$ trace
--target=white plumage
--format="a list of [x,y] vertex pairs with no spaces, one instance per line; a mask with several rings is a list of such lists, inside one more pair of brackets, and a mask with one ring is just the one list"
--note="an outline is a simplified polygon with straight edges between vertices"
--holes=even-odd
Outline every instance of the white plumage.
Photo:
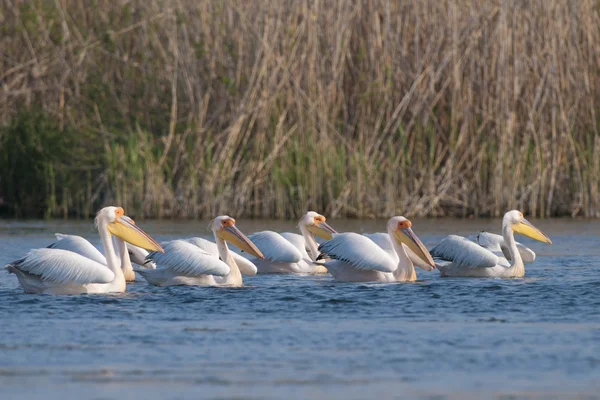
[[[477,234],[475,241],[481,246],[495,252],[500,251],[506,259],[510,261],[511,259],[510,251],[502,236],[497,234],[482,231]],[[525,264],[532,263],[535,261],[536,256],[535,252],[526,246],[518,242],[515,242],[522,259]]]
[[57,233],[55,234],[57,241],[47,247],[50,248],[67,250],[81,255],[98,263],[106,265],[106,259],[102,253],[87,240],[80,236]]
[[[516,242],[514,238],[514,232],[523,234],[536,240],[551,244],[551,240],[544,234],[525,219],[522,213],[517,210],[512,210],[505,214],[502,223],[502,236],[486,233],[480,233],[476,239],[478,243],[456,235],[451,235],[446,238],[437,246],[431,250],[442,276],[465,277],[523,277],[525,272],[524,263],[535,260],[535,253],[526,247]],[[509,257],[504,257],[507,252]]]
[[[99,211],[95,220],[105,253],[106,259],[88,242],[84,239],[76,236],[66,235],[57,235],[59,240],[48,248],[32,250],[25,257],[7,265],[8,271],[15,274],[26,293],[67,294],[124,292],[126,288],[125,278],[112,241],[112,235],[115,235],[125,254],[123,258],[129,260],[123,241],[129,241],[152,250],[161,251],[162,249],[157,243],[125,216],[122,207],[106,207]],[[80,250],[84,255],[75,252]]]
[[457,266],[469,268],[475,268],[479,267],[486,268],[491,268],[499,264],[499,258],[489,250],[463,237],[455,235],[450,235],[430,251],[431,255],[435,258],[447,261],[451,261]]
[[[211,242],[201,238],[190,238],[171,241],[164,244],[164,254],[151,253],[147,258],[157,263],[157,268],[153,270],[136,270],[150,283],[157,286],[243,286],[242,273],[237,261],[241,257],[231,252],[228,247],[227,242],[257,257],[263,257],[260,251],[235,225],[235,220],[228,216],[219,216],[210,223],[216,243]],[[252,275],[257,270],[250,262],[245,260],[240,262],[244,269]]]
[[[194,237],[186,239],[181,239],[193,244],[216,257],[219,258],[219,252],[217,244],[206,239],[198,237]],[[252,276],[256,275],[257,271],[257,267],[249,260],[245,258],[234,252],[231,252],[231,254],[239,268],[242,274],[248,276]]]
[[165,267],[181,275],[192,277],[197,277],[203,275],[207,275],[226,276],[230,271],[230,267],[217,257],[195,245],[185,240],[176,240],[160,244],[166,252],[163,253],[154,252],[148,255],[148,259],[153,261],[160,267]]
[[[264,260],[254,258],[252,259],[261,274],[282,273],[319,274],[327,273],[327,269],[321,263],[313,261],[307,251],[305,238],[301,235],[289,232],[285,232],[280,234],[270,231],[263,231],[249,236],[266,257]],[[258,242],[254,239],[258,237]]]
[[284,232],[279,235],[292,244],[300,253],[303,259],[307,260],[311,259],[307,251],[306,246],[305,240],[303,236],[299,234],[291,232]]
[[315,239],[315,235],[327,240],[338,233],[327,224],[325,217],[313,211],[308,211],[299,221],[298,227],[302,235],[286,232],[281,234],[271,231],[264,231],[255,233],[249,236],[265,256],[264,260],[252,259],[261,274],[278,273],[295,273],[318,274],[328,273],[322,262],[317,262],[318,253],[318,245]]
[[279,234],[272,231],[264,231],[249,235],[250,240],[260,249],[264,256],[265,260],[283,263],[296,263],[302,260],[302,254],[295,246]]
[[[101,264],[108,265],[105,256],[94,246],[87,240],[80,236],[56,233],[57,241],[47,247],[49,248],[60,249],[71,251],[93,260]],[[121,261],[121,267],[125,276],[126,281],[130,282],[135,280],[135,276],[131,262],[132,261],[146,268],[155,268],[154,262],[145,262],[145,257],[150,253],[141,248],[125,242],[124,243],[128,252],[128,257],[118,253],[118,248],[123,246],[118,242],[122,239],[115,238],[118,245],[116,249],[119,256]]]
[[385,251],[392,259],[396,264],[399,260],[398,255],[395,250],[388,234],[381,232],[375,233],[363,233],[363,235],[371,240]]
[[319,246],[319,251],[324,254],[333,259],[346,262],[354,268],[360,270],[371,270],[390,273],[394,271],[397,267],[397,263],[380,247],[370,239],[359,234],[353,233],[343,233],[335,236],[330,240],[325,242]]
[[10,268],[15,268],[22,272],[37,276],[43,281],[47,281],[58,285],[70,283],[82,285],[92,283],[108,283],[115,279],[114,273],[110,270],[105,265],[68,250],[43,248],[32,250],[23,258],[7,265]]
[[153,269],[157,268],[153,262],[149,262],[145,259],[150,253],[146,250],[141,248],[133,245],[129,243],[125,242],[126,248],[129,254],[131,261],[145,268],[149,268]]
[[429,271],[435,268],[433,260],[424,246],[411,229],[412,223],[402,216],[396,216],[387,221],[387,234],[379,233],[364,235],[353,233],[344,233],[336,235],[330,240],[320,245],[318,250],[333,260],[324,263],[326,267],[336,280],[351,282],[395,282],[416,281],[415,265],[407,255],[409,249],[423,261],[418,266]]
[[[380,232],[375,233],[363,233],[363,237],[364,236],[370,239],[380,247],[397,263],[399,262],[399,258],[397,253],[395,250],[388,233]],[[413,252],[410,248],[405,245],[402,245],[404,250],[408,257],[414,265],[418,267],[423,269],[428,270],[429,268],[428,264],[420,257]]]

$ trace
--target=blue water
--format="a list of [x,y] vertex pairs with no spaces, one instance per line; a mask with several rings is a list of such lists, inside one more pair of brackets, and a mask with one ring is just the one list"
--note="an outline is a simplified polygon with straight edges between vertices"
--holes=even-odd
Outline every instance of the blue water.
[[[237,398],[241,399],[316,398],[399,398],[416,397],[436,399],[517,398],[598,398],[600,391],[600,224],[593,221],[554,220],[533,222],[553,238],[553,246],[522,239],[538,253],[536,262],[527,266],[525,279],[480,279],[440,278],[438,273],[418,270],[419,282],[398,284],[336,284],[330,276],[258,276],[246,278],[243,289],[187,287],[158,288],[142,283],[132,284],[124,295],[51,296],[22,294],[15,277],[0,270],[0,397],[36,399],[106,398]],[[0,265],[15,259],[31,248],[51,244],[54,232],[78,233],[100,244],[90,223],[56,222],[5,222],[0,222]],[[450,232],[468,234],[483,229],[499,232],[499,220],[466,221],[446,220],[413,220],[413,229],[429,248]],[[208,237],[205,223],[140,222],[140,226],[159,240],[193,235]],[[340,231],[381,231],[386,221],[330,221]],[[260,229],[294,230],[294,222],[238,221],[238,227],[247,234]]]

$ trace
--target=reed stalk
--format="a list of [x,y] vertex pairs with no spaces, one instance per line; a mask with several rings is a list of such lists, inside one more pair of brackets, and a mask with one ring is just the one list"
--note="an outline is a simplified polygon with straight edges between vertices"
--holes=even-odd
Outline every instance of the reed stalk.
[[3,0],[0,4],[0,211],[3,215],[87,217],[104,204],[120,204],[139,217],[205,218],[224,213],[239,217],[295,218],[310,208],[335,217],[385,217],[396,214],[424,216],[497,216],[514,207],[536,217],[564,215],[600,217],[599,175],[600,33],[600,3],[596,0],[441,0],[297,0],[90,0]]

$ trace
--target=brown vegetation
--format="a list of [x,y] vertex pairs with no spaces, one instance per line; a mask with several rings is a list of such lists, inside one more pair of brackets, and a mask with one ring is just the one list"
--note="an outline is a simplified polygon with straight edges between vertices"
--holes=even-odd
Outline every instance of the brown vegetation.
[[[0,174],[0,205],[7,214],[89,215],[102,204],[115,203],[140,216],[207,217],[222,213],[251,217],[294,217],[311,208],[330,216],[451,215],[499,215],[514,207],[536,216],[569,215],[600,216],[599,176],[600,70],[600,3],[596,0],[478,1],[304,0],[136,0],[3,0],[0,7]],[[24,202],[33,185],[41,185],[37,201]],[[60,138],[60,149],[46,150]],[[26,167],[35,158],[35,171]]]

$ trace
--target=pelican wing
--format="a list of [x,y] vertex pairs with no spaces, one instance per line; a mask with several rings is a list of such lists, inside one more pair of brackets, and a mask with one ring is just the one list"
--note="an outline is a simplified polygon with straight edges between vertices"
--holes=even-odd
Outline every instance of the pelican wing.
[[105,265],[97,262],[72,251],[62,249],[50,248],[39,249],[31,250],[25,257],[16,261],[8,265],[22,271],[37,276],[42,280],[51,282],[57,284],[69,284],[110,283],[115,277],[113,272]]
[[[525,264],[533,263],[534,262],[536,257],[536,253],[532,250],[526,246],[518,242],[516,242],[517,247],[521,256],[522,260]],[[510,254],[508,247],[502,247],[502,251],[507,259],[509,260],[511,259]]]
[[299,234],[291,232],[286,232],[279,234],[297,248],[300,252],[303,258],[310,259],[310,257],[307,252],[305,240],[303,236]]
[[296,263],[302,259],[302,254],[295,246],[279,234],[272,231],[263,231],[248,236],[251,241],[260,249],[266,259],[273,262]]
[[371,240],[380,247],[397,263],[399,262],[399,258],[388,234],[381,232],[376,233],[364,233],[363,235]]
[[[230,250],[230,252],[239,269],[241,273],[247,276],[252,276],[256,275],[257,271],[257,267],[251,261],[236,253]],[[219,258],[219,253],[218,249],[217,244],[211,241],[202,238],[196,237],[192,237],[184,240],[197,246],[208,253],[209,253],[218,258]]]
[[185,240],[175,240],[161,244],[165,253],[153,252],[147,256],[147,260],[151,260],[159,266],[165,267],[177,273],[187,276],[211,275],[222,276],[229,274],[230,270],[228,265],[212,254]]
[[79,254],[100,264],[106,265],[106,260],[103,254],[87,240],[80,236],[57,233],[55,235],[57,239],[56,242],[48,246],[47,248],[67,250]]
[[[502,236],[483,231],[477,235],[476,241],[483,247],[495,251],[501,251],[507,260],[511,260],[510,252]],[[516,241],[516,245],[519,252],[524,263],[531,263],[535,261],[536,256],[535,252],[526,246]]]
[[451,262],[457,266],[471,268],[483,267],[490,268],[495,267],[499,262],[499,258],[489,250],[463,237],[455,235],[450,235],[429,252],[435,258]]
[[185,241],[193,244],[200,248],[206,252],[214,255],[218,257],[219,256],[217,244],[209,240],[203,238],[197,237],[190,237],[192,238],[181,239]]
[[253,262],[234,252],[231,252],[236,263],[242,274],[248,276],[252,276],[256,275],[258,270],[256,266]]
[[501,251],[501,246],[504,242],[503,236],[487,232],[481,231],[474,238],[470,237],[481,246],[490,250],[495,251]]
[[319,246],[319,251],[333,259],[343,261],[349,264],[354,268],[360,270],[374,270],[384,272],[392,272],[397,269],[397,264],[385,251],[369,238],[355,233],[343,233],[334,236],[332,239],[325,242]]

